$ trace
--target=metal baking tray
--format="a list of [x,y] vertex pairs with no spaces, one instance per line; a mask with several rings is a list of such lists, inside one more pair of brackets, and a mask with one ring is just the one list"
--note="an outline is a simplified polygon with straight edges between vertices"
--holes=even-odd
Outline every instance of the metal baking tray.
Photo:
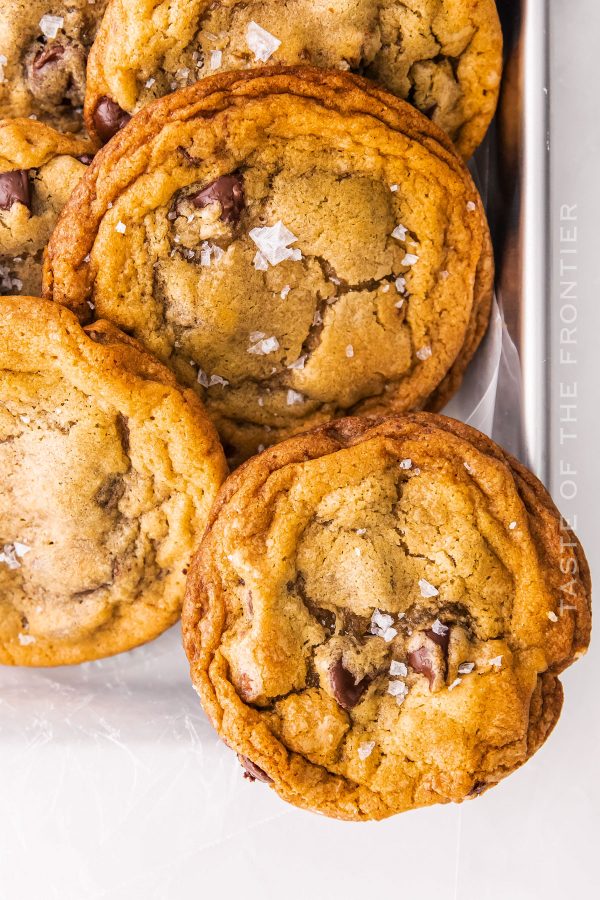
[[485,186],[488,213],[494,245],[497,275],[497,295],[503,311],[508,332],[516,348],[520,362],[519,410],[512,404],[504,407],[500,383],[493,435],[533,470],[543,483],[548,484],[550,465],[549,418],[549,329],[550,243],[549,220],[550,146],[549,131],[549,17],[548,0],[498,0],[505,42],[505,69],[498,112],[485,146],[476,161],[485,167]]
[[[216,739],[191,688],[177,627],[152,643],[117,657],[72,668],[25,671],[0,666],[0,793],[4,810],[0,822],[0,847],[9,851],[4,865],[0,851],[0,896],[24,900],[39,897],[85,900],[192,897],[226,889],[226,893],[300,900],[311,885],[320,893],[357,900],[364,894],[365,875],[378,893],[398,892],[398,860],[411,860],[401,868],[401,893],[438,896],[482,897],[491,870],[498,879],[509,861],[497,856],[496,836],[513,834],[515,805],[531,812],[520,833],[527,847],[539,846],[544,813],[532,814],[544,793],[533,762],[523,779],[517,774],[479,803],[417,811],[371,826],[337,823],[291,809],[270,792],[243,782],[236,758]],[[548,331],[547,298],[549,263],[548,204],[548,0],[498,0],[505,35],[506,69],[498,115],[472,166],[488,211],[495,249],[498,299],[505,318],[490,429],[494,437],[547,481],[549,466],[548,431]]]

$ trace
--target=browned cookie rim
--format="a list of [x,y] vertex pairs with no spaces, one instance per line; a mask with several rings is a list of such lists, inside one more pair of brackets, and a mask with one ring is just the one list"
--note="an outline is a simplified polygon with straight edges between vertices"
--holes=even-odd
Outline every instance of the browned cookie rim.
[[[374,817],[361,807],[359,786],[340,775],[334,775],[287,748],[269,731],[252,707],[243,706],[249,720],[236,720],[229,709],[225,717],[210,670],[224,628],[225,602],[214,582],[205,580],[205,571],[210,568],[212,533],[216,523],[239,493],[248,504],[258,494],[271,473],[286,467],[328,455],[378,437],[392,441],[416,434],[424,437],[447,434],[471,446],[508,470],[528,514],[528,523],[542,562],[558,586],[561,577],[560,566],[548,567],[548,559],[559,561],[561,549],[569,546],[577,564],[577,589],[572,608],[565,610],[574,629],[568,654],[538,675],[538,682],[531,699],[527,740],[527,759],[541,746],[557,722],[562,705],[562,686],[556,676],[587,650],[591,631],[590,571],[583,549],[572,529],[564,521],[543,485],[525,466],[480,432],[453,419],[428,413],[412,413],[403,417],[375,418],[346,418],[320,426],[268,449],[233,472],[222,487],[213,506],[205,535],[190,568],[182,618],[183,642],[190,664],[191,677],[207,713],[216,729],[235,750],[263,770],[280,796],[296,805],[338,818],[364,820]],[[219,689],[243,704],[231,682],[227,681]],[[199,625],[210,610],[209,630],[203,629],[206,643],[203,647]],[[474,793],[480,793],[495,782],[488,781],[475,786]],[[508,770],[498,773],[501,779],[527,760],[520,760]],[[384,817],[400,810],[388,809],[375,816]]]

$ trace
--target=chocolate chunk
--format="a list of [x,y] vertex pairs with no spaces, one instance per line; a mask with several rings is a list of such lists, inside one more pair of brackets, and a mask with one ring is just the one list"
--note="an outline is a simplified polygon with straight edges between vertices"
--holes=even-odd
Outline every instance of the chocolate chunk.
[[125,490],[125,486],[122,478],[119,474],[108,476],[95,495],[95,500],[98,505],[104,509],[111,511],[115,509]]
[[191,195],[188,199],[198,208],[203,208],[214,202],[219,202],[221,206],[220,219],[227,224],[237,224],[241,215],[245,202],[243,182],[242,176],[238,174],[231,174],[222,176],[195,194]]
[[61,43],[57,42],[53,42],[45,45],[41,46],[39,50],[34,57],[32,65],[33,70],[37,72],[49,64],[54,63],[61,59],[64,55],[65,51],[65,46]]
[[[438,675],[446,677],[448,664],[448,655],[451,627],[447,626],[444,634],[428,629],[421,633],[426,640],[418,647],[410,651],[408,655],[408,663],[414,671],[427,677],[429,682],[430,689],[432,689]],[[437,651],[436,647],[440,647],[442,659]]]
[[479,796],[484,793],[487,788],[491,786],[489,783],[481,781],[477,781],[467,796],[471,797],[475,797]]
[[61,36],[41,44],[38,40],[32,44],[24,59],[29,89],[37,102],[44,111],[55,114],[57,107],[64,107],[69,105],[75,109],[83,103],[85,87],[86,49],[79,41]]
[[31,210],[31,196],[28,170],[15,170],[7,172],[0,173],[0,209],[6,210],[10,210],[14,203],[21,203]]
[[128,418],[119,412],[116,417],[115,425],[124,453],[128,453],[130,446],[130,431],[128,423]]
[[93,114],[93,122],[97,133],[101,140],[105,143],[129,122],[131,116],[114,101],[110,97],[104,96],[99,101]]
[[349,671],[344,668],[341,657],[329,667],[330,682],[333,695],[338,704],[343,708],[347,710],[352,709],[360,700],[371,680],[368,676],[364,677],[356,684],[354,677]]
[[273,780],[261,768],[251,761],[248,757],[238,754],[238,758],[242,766],[245,770],[243,777],[252,782],[258,780],[265,783],[269,783]]
[[428,678],[430,690],[435,680],[435,670],[434,659],[427,646],[423,646],[408,653],[408,661],[410,666],[416,673],[425,675]]

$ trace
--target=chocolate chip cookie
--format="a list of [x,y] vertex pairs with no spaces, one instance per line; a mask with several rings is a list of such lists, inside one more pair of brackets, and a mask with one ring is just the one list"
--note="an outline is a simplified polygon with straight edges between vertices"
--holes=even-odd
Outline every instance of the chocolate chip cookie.
[[325,5],[319,0],[297,0],[292,5],[285,0],[221,0],[192,0],[174,5],[166,0],[111,0],[90,55],[85,109],[88,129],[105,141],[133,114],[151,100],[220,71],[276,64],[309,65],[346,70],[368,76],[430,117],[454,139],[463,157],[470,157],[484,136],[496,106],[502,67],[502,36],[494,0],[413,0],[409,4],[391,0],[333,0]]
[[335,817],[360,820],[382,818],[411,808],[477,796],[521,765],[541,746],[559,717],[563,691],[557,675],[587,649],[590,632],[590,577],[583,550],[537,479],[480,432],[444,417],[420,413],[376,422],[355,418],[340,420],[291,439],[247,462],[228,479],[216,500],[204,539],[190,569],[183,615],[184,640],[193,679],[205,709],[220,735],[238,754],[248,777],[264,781],[291,803]]
[[220,74],[162,99],[143,110],[99,153],[64,211],[49,245],[45,271],[45,294],[88,318],[93,314],[113,321],[170,365],[184,384],[196,384],[235,462],[292,433],[348,412],[399,411],[442,404],[457,387],[487,325],[494,274],[488,229],[479,196],[468,173],[445,135],[411,106],[355,76],[306,68],[268,69]]
[[0,7],[0,116],[13,117],[33,116],[62,130],[80,132],[83,128],[83,108],[87,55],[108,0],[2,0]]
[[215,433],[195,393],[178,388],[172,374],[111,324],[99,322],[83,331],[71,312],[54,304],[31,298],[2,298],[0,310],[0,663],[43,666],[82,662],[124,651],[158,635],[179,617],[189,557],[203,531],[210,506],[226,471],[223,455]]
[[0,120],[0,295],[37,295],[41,292],[43,252],[60,212],[91,160],[92,147],[88,141],[60,133],[48,126],[28,119]]

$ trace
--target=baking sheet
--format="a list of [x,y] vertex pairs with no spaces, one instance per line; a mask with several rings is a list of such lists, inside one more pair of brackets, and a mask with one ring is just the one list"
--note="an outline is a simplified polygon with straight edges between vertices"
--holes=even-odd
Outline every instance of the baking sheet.
[[[363,898],[365,888],[429,898],[538,900],[537,883],[532,879],[529,850],[543,863],[551,885],[554,871],[580,850],[572,831],[554,825],[560,766],[577,748],[556,739],[499,788],[468,804],[417,811],[376,824],[338,823],[287,807],[269,788],[245,781],[235,756],[216,739],[191,688],[177,626],[149,645],[114,658],[72,668],[23,670],[0,667],[0,899],[149,900],[208,896],[211,891],[254,898],[304,898],[308,890],[319,897]],[[540,469],[539,434],[529,443],[524,423],[525,395],[530,408],[541,395],[534,354],[522,325],[528,319],[522,309],[523,258],[516,276],[507,269],[518,229],[524,225],[518,161],[513,189],[500,197],[492,157],[499,147],[495,136],[477,162],[483,198],[490,192],[491,207],[500,199],[512,216],[495,228],[497,258],[501,266],[499,292],[507,311],[508,326],[495,304],[490,330],[467,374],[460,393],[445,411],[483,430]],[[529,30],[516,28],[516,35],[540,53],[538,28],[546,3],[528,0]],[[569,789],[580,801],[585,792],[584,774],[570,778]],[[514,856],[509,838],[513,829],[528,852]],[[545,86],[535,68],[528,73],[539,93]],[[520,4],[511,2],[511,15],[517,24]],[[522,374],[518,355],[529,363]],[[539,276],[539,253],[534,266]]]

